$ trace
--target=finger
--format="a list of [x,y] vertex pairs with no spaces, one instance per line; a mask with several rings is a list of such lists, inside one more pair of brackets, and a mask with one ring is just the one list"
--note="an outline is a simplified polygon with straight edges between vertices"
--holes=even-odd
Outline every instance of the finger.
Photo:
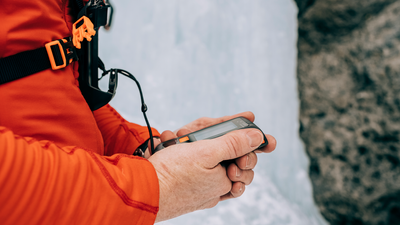
[[263,140],[263,134],[259,130],[255,129],[245,129],[241,130],[236,130],[216,139],[221,142],[218,146],[219,146],[219,150],[216,155],[221,157],[222,161],[226,160],[235,159],[247,154],[254,150],[259,146],[260,146]]
[[245,189],[245,185],[243,183],[239,182],[235,182],[234,184],[233,182],[232,188],[230,192],[220,197],[220,201],[222,201],[230,199],[239,197],[244,193]]
[[[147,160],[153,153],[153,150],[155,149],[151,149],[151,142],[152,141],[148,140],[148,145],[147,149],[144,154],[144,156]],[[162,141],[158,138],[153,138],[153,142],[154,146],[153,146],[154,148],[160,144],[161,142]]]
[[254,171],[252,170],[242,170],[234,164],[232,164],[228,167],[227,172],[227,174],[229,179],[234,182],[240,182],[246,184],[244,185],[249,185],[252,181],[254,177]]
[[178,137],[186,135],[192,132],[195,132],[185,128],[183,128],[181,129],[177,132],[177,135]]
[[144,156],[144,158],[148,159],[151,155],[150,151],[145,151]]
[[236,165],[241,169],[244,170],[249,170],[254,169],[258,161],[257,156],[254,152],[250,152],[250,153],[235,160]]
[[[203,117],[196,120],[184,126],[178,130],[174,131],[175,134],[179,134],[177,133],[182,129],[186,129],[191,131],[189,132],[193,132],[210,126],[229,120],[233,119],[237,117],[244,117],[252,122],[254,122],[255,117],[253,113],[249,111],[245,112],[244,112],[233,115],[216,118]],[[179,135],[177,136],[181,136],[183,135]]]
[[252,151],[256,149],[262,143],[263,139],[263,135],[259,130],[255,129],[243,129],[241,130],[237,130],[215,139],[199,141],[194,143],[200,145],[198,149],[202,151],[203,156],[209,158],[206,160],[204,160],[206,168],[213,168],[221,162],[226,160],[235,159],[247,154]]
[[249,111],[245,112],[244,112],[233,115],[225,116],[217,118],[201,118],[205,120],[204,121],[201,125],[207,127],[207,126],[211,126],[225,121],[233,119],[239,117],[244,117],[252,122],[254,122],[255,117],[253,113]]
[[173,132],[169,130],[165,130],[160,136],[161,142],[166,142],[164,141],[170,140],[178,137],[173,133]]
[[255,153],[269,153],[275,150],[276,146],[277,146],[277,142],[275,138],[273,136],[269,135],[265,134],[267,135],[265,135],[268,141],[268,146],[267,144],[264,148],[256,150]]
[[[159,138],[153,138],[153,142],[154,146],[156,146],[160,144],[161,143],[161,139]],[[149,139],[148,144],[148,146],[151,146],[151,142]]]

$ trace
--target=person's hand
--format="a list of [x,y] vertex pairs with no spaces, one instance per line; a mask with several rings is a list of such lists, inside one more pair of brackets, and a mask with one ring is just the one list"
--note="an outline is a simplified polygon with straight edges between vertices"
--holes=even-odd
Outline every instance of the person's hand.
[[[240,188],[244,188],[244,185],[249,185],[251,182],[245,182],[243,179],[250,176],[253,177],[253,170],[257,162],[257,155],[254,153],[262,153],[260,152],[268,153],[272,152],[276,146],[276,142],[275,138],[270,135],[265,135],[268,140],[269,144],[262,149],[251,152],[230,162],[227,167],[227,172],[228,176],[233,183],[232,189],[228,195],[223,199],[225,199],[239,196],[243,193]],[[254,123],[255,117],[253,113],[248,111],[249,112],[244,112],[234,115],[217,118],[213,118],[203,117],[196,120],[188,124],[173,132],[168,130],[164,131],[161,135],[161,142],[165,142],[165,141],[189,134],[190,133],[213,125],[242,116]],[[237,183],[241,181],[241,184]]]
[[[215,206],[219,201],[240,196],[244,191],[246,185],[250,184],[253,178],[254,174],[252,170],[255,166],[257,161],[257,156],[251,152],[261,144],[263,139],[260,131],[253,129],[246,129],[232,132],[221,137],[211,140],[205,140],[187,144],[182,144],[171,146],[166,149],[159,152],[149,158],[149,161],[152,162],[158,174],[160,186],[160,210],[157,216],[157,221],[169,219],[195,210],[209,208]],[[213,120],[214,124],[239,116],[243,116],[241,113],[237,115],[218,119],[205,118],[199,119],[206,123],[198,123],[199,120],[186,126],[187,130],[206,127],[213,124],[206,121]],[[262,151],[267,152],[275,150],[276,142],[272,136],[266,135],[269,143]],[[161,135],[161,142],[176,137],[174,133],[167,131]],[[226,169],[221,166],[220,162],[232,159],[237,159]],[[244,113],[250,115],[245,117],[253,122],[254,118],[253,113]],[[177,134],[180,136],[186,133],[180,134],[178,130]]]

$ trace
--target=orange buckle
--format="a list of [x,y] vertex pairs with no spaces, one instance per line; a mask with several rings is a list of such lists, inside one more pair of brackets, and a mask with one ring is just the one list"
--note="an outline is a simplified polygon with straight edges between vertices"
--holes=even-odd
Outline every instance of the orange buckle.
[[94,30],[94,26],[90,19],[85,16],[83,16],[73,24],[72,32],[73,38],[73,44],[76,48],[80,49],[81,47],[81,43],[86,37],[86,40],[90,42],[92,39],[91,37],[95,35],[96,31]]
[[[47,53],[48,54],[52,69],[55,70],[63,68],[67,66],[67,63],[64,51],[62,46],[58,39],[55,41],[50,42],[46,44],[45,45],[45,46]],[[53,45],[58,45],[60,52],[61,55],[63,60],[63,64],[62,64],[58,66],[56,64],[51,46],[55,46]],[[60,39],[65,43],[68,42],[64,39]]]

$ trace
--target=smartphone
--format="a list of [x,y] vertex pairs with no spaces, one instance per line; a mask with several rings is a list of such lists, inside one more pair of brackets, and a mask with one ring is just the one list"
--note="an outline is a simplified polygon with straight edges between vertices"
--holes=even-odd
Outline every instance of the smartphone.
[[[241,129],[254,128],[259,130],[262,132],[260,128],[253,123],[247,119],[243,117],[238,117],[203,129],[202,129],[177,138],[166,141],[160,144],[155,148],[154,153],[175,144],[180,144],[193,142],[201,140],[209,139],[213,139],[224,135],[232,131]],[[268,144],[267,139],[264,134],[264,140],[262,144],[258,148],[258,149],[262,148]]]

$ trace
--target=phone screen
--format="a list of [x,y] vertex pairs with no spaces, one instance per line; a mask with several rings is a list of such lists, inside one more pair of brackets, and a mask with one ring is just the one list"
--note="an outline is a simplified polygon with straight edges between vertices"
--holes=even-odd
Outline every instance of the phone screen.
[[233,122],[229,121],[230,122],[223,123],[216,126],[215,126],[196,132],[193,134],[196,139],[197,140],[201,140],[209,138],[215,135],[216,135],[230,131],[236,129],[237,127]]

